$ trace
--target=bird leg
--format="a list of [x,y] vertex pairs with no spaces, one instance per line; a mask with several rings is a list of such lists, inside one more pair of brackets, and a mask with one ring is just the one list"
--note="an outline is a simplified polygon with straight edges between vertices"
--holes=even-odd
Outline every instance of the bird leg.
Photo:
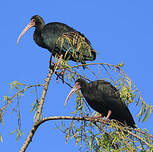
[[[65,70],[63,68],[62,71],[58,73],[58,75],[56,79],[57,83],[58,81],[58,77],[60,76],[61,76],[63,80],[64,78],[64,74]],[[63,55],[61,55],[56,66],[57,69],[58,67],[61,62]]]
[[106,118],[105,121],[107,121],[110,116],[112,112],[113,111],[109,110]]
[[56,67],[58,68],[58,67],[61,62],[63,55],[61,55],[57,63]]
[[52,55],[50,56],[49,65],[49,69],[52,69],[54,67],[51,65],[52,59]]

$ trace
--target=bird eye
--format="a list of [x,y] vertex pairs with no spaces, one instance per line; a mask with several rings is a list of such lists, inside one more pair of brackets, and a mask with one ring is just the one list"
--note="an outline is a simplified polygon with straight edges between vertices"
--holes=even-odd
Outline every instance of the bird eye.
[[30,21],[34,22],[37,20],[33,19]]

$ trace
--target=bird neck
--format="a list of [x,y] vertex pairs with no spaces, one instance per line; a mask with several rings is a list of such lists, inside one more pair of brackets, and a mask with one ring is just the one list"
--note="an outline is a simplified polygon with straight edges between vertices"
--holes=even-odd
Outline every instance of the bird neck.
[[88,84],[85,80],[81,85],[81,92],[83,93],[87,93],[88,91]]
[[34,41],[40,46],[44,48],[44,45],[42,40],[41,33],[42,29],[39,27],[40,28],[37,27],[34,32],[33,37]]
[[38,31],[42,31],[43,27],[44,29],[45,23],[44,22],[40,23],[42,24],[36,25],[35,29],[36,28],[35,30]]
[[44,21],[42,19],[40,24],[36,24],[34,33],[33,37],[35,42],[40,46],[44,48],[45,48],[45,44],[44,46],[41,34],[43,29],[45,25]]

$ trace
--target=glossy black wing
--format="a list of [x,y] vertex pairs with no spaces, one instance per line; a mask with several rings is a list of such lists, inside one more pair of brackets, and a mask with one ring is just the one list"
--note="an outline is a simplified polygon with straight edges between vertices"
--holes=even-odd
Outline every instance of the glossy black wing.
[[101,96],[106,97],[114,98],[119,99],[120,99],[120,94],[118,89],[114,87],[111,83],[103,80],[96,80],[98,81],[94,81],[88,84],[94,89],[95,87],[97,91],[97,92],[101,93]]
[[55,23],[50,23],[44,26],[41,36],[44,44],[47,46],[45,47],[53,53],[54,50],[55,52],[53,55],[57,53],[58,54],[60,55],[61,54],[65,55],[65,58],[69,58],[70,56],[70,59],[75,61],[85,63],[86,60],[95,60],[96,56],[96,51],[93,50],[90,44],[90,42],[84,35],[72,28],[63,23],[53,22]]
[[116,104],[120,104],[120,100],[118,101],[120,98],[119,91],[108,82],[107,82],[103,80],[96,80],[98,81],[93,81],[88,84],[88,89],[82,89],[82,91],[83,95],[90,106],[95,110],[105,116],[107,116],[108,112],[114,103],[114,99],[115,100],[119,103]]
[[112,112],[110,119],[115,119],[123,123],[129,125],[127,126],[135,127],[135,123],[131,114],[128,108],[125,104],[120,98],[120,94],[118,90],[110,83],[103,80],[99,80],[89,83],[91,87],[92,89],[93,87],[93,94],[95,94],[94,99],[91,99],[96,102],[97,107],[95,108],[99,109],[97,111],[107,116],[108,112],[108,110],[111,110]]

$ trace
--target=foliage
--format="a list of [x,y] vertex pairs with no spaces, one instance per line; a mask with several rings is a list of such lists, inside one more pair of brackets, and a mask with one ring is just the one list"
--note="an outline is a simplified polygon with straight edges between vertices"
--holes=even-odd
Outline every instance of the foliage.
[[[86,102],[83,98],[80,92],[77,92],[75,110],[70,112],[72,116],[88,117],[91,120],[87,121],[78,120],[80,121],[72,120],[68,123],[63,120],[55,127],[62,131],[65,136],[66,142],[73,139],[80,148],[80,151],[86,149],[86,151],[96,152],[101,151],[149,151],[153,150],[153,136],[149,132],[149,131],[137,128],[138,129],[132,129],[125,126],[120,125],[120,123],[114,120],[108,121],[107,123],[103,120],[98,120],[92,119],[92,115],[93,117],[99,114],[95,112],[92,113]],[[123,64],[114,65],[110,64],[102,63],[97,63],[85,64],[86,68],[84,71],[81,65],[70,66],[65,60],[62,60],[59,67],[57,63],[52,63],[56,66],[54,73],[57,77],[57,81],[62,80],[67,86],[72,87],[72,86],[77,78],[81,77],[89,81],[104,78],[112,83],[120,90],[120,94],[123,102],[125,102],[127,105],[132,103],[136,105],[138,119],[143,122],[149,117],[153,110],[152,105],[148,105],[144,100],[133,82],[127,75],[123,70]],[[15,95],[11,96],[4,96],[4,100],[2,101],[2,105],[0,109],[0,120],[1,124],[4,124],[3,118],[9,106],[10,107],[14,104],[12,103],[17,103],[15,107],[11,108],[17,113],[18,123],[18,128],[11,133],[17,133],[17,140],[23,133],[21,129],[21,125],[20,106],[21,99],[25,92],[31,88],[36,92],[38,87],[45,87],[41,84],[31,85],[24,84],[17,81],[15,81],[9,84]],[[32,107],[31,112],[35,112],[35,119],[39,105],[39,99],[36,95],[36,100],[32,103]],[[0,137],[1,143],[3,140],[2,135],[0,133]]]
[[69,33],[64,33],[57,39],[56,44],[59,48],[61,48],[59,55],[60,53],[61,55],[63,48],[66,52],[65,55],[63,57],[64,60],[67,60],[71,58],[72,56],[76,62],[86,63],[85,62],[85,58],[89,60],[90,60],[92,55],[92,51],[96,52],[96,51],[92,49],[90,44],[89,40],[86,39],[82,34],[75,32],[67,32]]
[[[90,122],[77,122],[72,120],[72,121],[69,125],[62,122],[61,127],[57,126],[65,135],[66,141],[71,139],[75,139],[77,145],[80,142],[81,147],[83,143],[84,143],[89,151],[99,151],[99,149],[107,151],[143,151],[147,150],[149,151],[153,150],[152,148],[153,140],[153,136],[151,135],[145,130],[125,128],[111,121],[109,126],[101,123],[96,124],[96,125]],[[78,77],[82,77],[85,79],[90,81],[91,77],[91,72],[96,79],[97,79],[103,75],[107,77],[107,80],[114,84],[119,90],[120,88],[120,93],[122,100],[128,104],[131,103],[135,104],[136,106],[140,105],[140,110],[137,116],[143,123],[147,119],[152,112],[153,108],[144,101],[139,91],[134,84],[127,75],[121,68],[122,64],[114,65],[102,63],[92,63],[90,64],[86,64],[87,68],[86,75],[81,69],[77,69],[82,65],[73,66],[68,70],[64,67],[62,68],[66,69],[65,73],[65,77],[70,84],[71,81],[75,81]],[[91,113],[82,97],[79,92],[77,94],[75,111],[71,112],[71,114],[83,117],[97,115],[97,113]],[[93,71],[89,66],[97,66],[97,72],[95,72],[95,67]],[[124,130],[131,130],[127,133],[129,134],[125,134]],[[88,74],[87,70],[88,70],[90,74]]]
[[[18,103],[13,107],[12,106],[12,111],[15,112],[16,112],[17,116],[18,128],[15,130],[11,132],[12,133],[10,134],[15,133],[17,134],[16,139],[17,141],[24,133],[22,131],[21,127],[21,123],[20,108],[20,104],[21,98],[24,94],[25,92],[31,88],[32,88],[36,91],[37,91],[37,87],[41,87],[44,85],[40,84],[32,85],[28,85],[21,83],[17,81],[12,81],[14,82],[10,83],[10,87],[13,93],[15,92],[15,94],[14,95],[10,97],[11,96],[4,96],[4,98],[1,104],[2,104],[2,106],[0,110],[0,121],[4,126],[4,122],[3,120],[4,114],[5,114],[7,109],[9,109],[9,106],[13,105],[13,101],[14,102]],[[36,105],[33,105],[31,112],[32,111],[36,110]],[[1,141],[3,141],[2,139],[2,135],[0,133]]]

